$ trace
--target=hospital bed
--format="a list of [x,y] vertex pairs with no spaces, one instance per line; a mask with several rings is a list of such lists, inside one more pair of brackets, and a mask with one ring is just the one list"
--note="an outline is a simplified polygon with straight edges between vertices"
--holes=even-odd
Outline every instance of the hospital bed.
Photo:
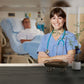
[[[1,27],[5,33],[9,40],[11,47],[15,53],[18,53],[15,55],[27,55],[27,54],[31,55],[27,58],[32,59],[29,57],[32,56],[32,58],[37,59],[37,50],[41,39],[42,35],[38,35],[30,42],[25,42],[22,44],[21,45],[20,41],[18,41],[16,37],[19,32],[24,29],[21,23],[21,20],[18,18],[5,18],[7,19],[3,19],[1,22]],[[35,24],[35,20],[33,19],[29,20],[31,21],[31,28],[35,28],[34,29],[36,28]]]

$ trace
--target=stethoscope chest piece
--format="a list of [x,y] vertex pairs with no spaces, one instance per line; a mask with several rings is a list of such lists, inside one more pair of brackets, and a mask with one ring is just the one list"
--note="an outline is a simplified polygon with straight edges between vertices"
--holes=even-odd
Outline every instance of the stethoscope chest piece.
[[[49,54],[49,50],[48,50],[50,38],[51,38],[53,31],[52,31],[49,37],[47,44],[47,50],[44,52],[47,54]],[[61,41],[63,42],[63,46],[64,46],[64,41],[63,40],[65,35],[65,31],[64,29],[63,35],[61,39],[61,40],[59,40],[59,41],[57,45],[59,45],[60,42]]]
[[47,54],[49,54],[49,50],[48,49],[44,52]]

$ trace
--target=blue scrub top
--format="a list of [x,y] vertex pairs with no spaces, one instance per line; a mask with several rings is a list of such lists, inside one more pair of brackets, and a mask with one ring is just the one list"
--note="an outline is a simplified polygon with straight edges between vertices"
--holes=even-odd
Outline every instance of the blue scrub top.
[[[75,46],[79,46],[80,49],[80,47],[76,38],[74,34],[68,31],[67,32],[66,30],[65,35],[63,39],[64,43],[64,47],[63,44],[63,42],[61,41],[60,41],[59,45],[57,45],[60,39],[62,38],[63,34],[63,32],[60,36],[56,41],[53,37],[54,36],[51,36],[48,47],[49,53],[48,55],[51,57],[53,56],[60,55],[66,55],[69,50],[71,50],[75,49]],[[47,45],[50,34],[49,32],[48,34],[47,34],[43,36],[39,47],[37,51],[38,52],[45,52],[47,49]]]

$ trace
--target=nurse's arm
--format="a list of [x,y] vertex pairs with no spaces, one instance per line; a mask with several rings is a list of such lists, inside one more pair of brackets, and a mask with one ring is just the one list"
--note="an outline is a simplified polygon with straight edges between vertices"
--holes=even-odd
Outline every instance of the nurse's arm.
[[75,50],[69,50],[67,54],[66,55],[62,55],[50,57],[44,52],[39,52],[38,55],[38,63],[44,63],[46,60],[59,59],[64,61],[70,63],[74,60],[75,52]]
[[50,58],[45,52],[39,52],[38,55],[38,63],[44,63],[44,61]]
[[64,61],[70,63],[74,60],[75,52],[77,51],[73,50],[69,50],[67,54],[65,55],[54,56],[49,58],[50,59],[59,59]]

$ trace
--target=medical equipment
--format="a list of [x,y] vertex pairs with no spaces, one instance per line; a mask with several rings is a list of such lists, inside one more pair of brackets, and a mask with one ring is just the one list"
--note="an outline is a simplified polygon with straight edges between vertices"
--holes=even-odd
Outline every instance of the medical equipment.
[[38,13],[37,22],[36,20],[37,26],[36,24],[37,28],[38,30],[39,28],[39,30],[44,32],[45,26],[44,28],[45,24],[43,18],[42,19],[41,15],[39,11]]
[[29,20],[29,15],[28,17],[27,13],[25,13],[25,18],[28,18]]
[[[49,50],[48,50],[50,38],[51,38],[52,34],[54,31],[52,31],[48,39],[47,44],[47,50],[44,52],[47,54],[49,54]],[[64,30],[62,38],[58,41],[57,46],[59,45],[60,41],[62,41],[63,42],[63,46],[64,46],[64,41],[63,41],[65,34],[66,31]],[[56,54],[57,56],[57,51]]]
[[44,32],[44,27],[45,29],[44,24],[39,24],[38,22],[37,27],[39,30]]

